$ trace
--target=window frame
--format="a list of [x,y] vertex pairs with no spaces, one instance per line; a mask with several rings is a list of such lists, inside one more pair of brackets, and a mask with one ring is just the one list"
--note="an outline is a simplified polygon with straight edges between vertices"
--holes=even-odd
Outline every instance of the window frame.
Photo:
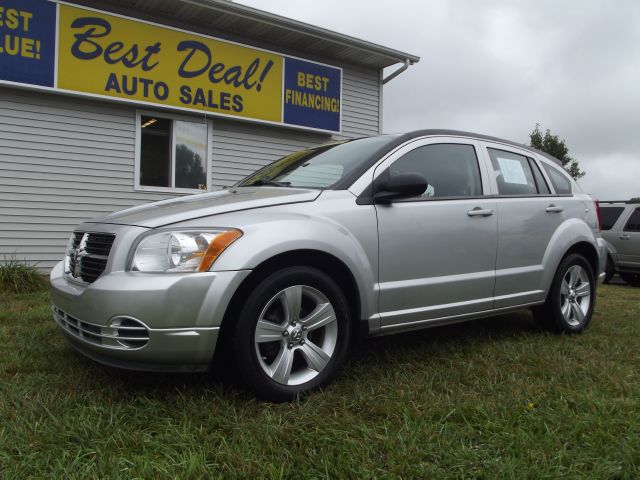
[[[134,170],[134,191],[165,193],[178,193],[191,194],[208,192],[212,191],[211,178],[212,152],[213,129],[212,120],[205,117],[190,116],[184,115],[146,110],[137,110],[135,122],[135,147]],[[206,125],[207,129],[206,151],[205,166],[207,185],[206,189],[179,188],[175,187],[175,158],[176,154],[175,149],[175,133],[174,122],[179,121],[191,123],[198,123]],[[142,116],[150,116],[171,121],[171,170],[170,177],[172,186],[168,187],[140,185],[140,179],[142,135],[141,120]]]
[[[415,197],[398,199],[394,199],[391,203],[422,202],[430,202],[481,199],[489,197],[490,186],[487,181],[487,176],[486,165],[481,155],[479,141],[470,138],[450,137],[442,136],[444,137],[425,137],[416,139],[402,146],[394,151],[374,168],[372,186],[379,177],[384,174],[390,168],[392,164],[399,160],[407,154],[412,151],[425,146],[446,144],[465,145],[473,147],[480,177],[480,186],[483,194],[474,196],[452,196],[430,197]],[[364,191],[359,200],[359,204],[367,204],[371,201]]]
[[[526,155],[521,152],[510,150],[511,149],[499,148],[487,144],[485,150],[487,157],[487,162],[491,172],[491,177],[495,187],[495,197],[529,198],[533,197],[546,196],[546,194],[539,194],[534,172],[530,164],[531,155]],[[516,194],[500,194],[496,175],[496,171],[489,150],[500,151],[514,155],[516,155],[524,158],[525,164],[529,167],[529,171],[535,187],[536,193]]]
[[[499,198],[530,198],[553,197],[574,197],[573,185],[571,185],[572,193],[567,193],[561,194],[557,192],[544,166],[544,161],[537,155],[534,152],[503,143],[482,141],[481,144],[485,162],[489,173],[489,180],[494,197]],[[498,183],[496,180],[493,165],[489,151],[490,148],[507,152],[526,157],[531,161],[533,161],[540,171],[550,193],[537,193],[534,195],[500,195],[498,192]],[[530,169],[535,181],[535,175],[529,164]]]
[[640,229],[636,230],[631,230],[627,228],[629,225],[633,216],[638,212],[640,212],[640,207],[636,207],[636,208],[631,209],[631,214],[627,216],[625,220],[624,221],[624,227],[623,225],[622,230],[623,232],[636,233],[640,233]]

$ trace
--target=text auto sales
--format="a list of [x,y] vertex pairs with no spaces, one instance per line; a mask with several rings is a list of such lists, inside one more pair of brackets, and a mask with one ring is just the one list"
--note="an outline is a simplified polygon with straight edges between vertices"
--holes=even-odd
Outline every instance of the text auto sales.
[[[77,19],[70,26],[75,29],[85,29],[80,33],[76,33],[71,49],[72,55],[81,60],[92,60],[102,56],[107,64],[121,64],[128,68],[140,67],[145,72],[153,70],[159,63],[155,57],[161,50],[161,41],[142,48],[135,44],[127,48],[123,42],[115,41],[103,47],[96,39],[108,36],[112,29],[108,21],[100,18],[85,17]],[[187,79],[198,77],[206,73],[210,82],[214,84],[222,83],[249,91],[254,88],[258,91],[262,90],[262,85],[273,65],[271,59],[263,66],[257,57],[244,69],[241,65],[228,66],[222,63],[214,63],[211,50],[204,43],[193,40],[184,40],[177,45],[177,50],[186,54],[177,72],[180,77]],[[134,76],[111,74],[106,81],[105,92],[129,95],[141,95],[145,98],[154,98],[160,101],[166,100],[170,94],[170,88],[165,82]],[[244,107],[242,95],[226,92],[193,88],[188,85],[180,85],[179,90],[179,101],[185,105],[205,107],[241,113]]]

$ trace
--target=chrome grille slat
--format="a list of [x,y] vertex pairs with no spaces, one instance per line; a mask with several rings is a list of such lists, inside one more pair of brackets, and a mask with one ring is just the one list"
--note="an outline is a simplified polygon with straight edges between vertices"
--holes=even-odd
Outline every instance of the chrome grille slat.
[[[85,322],[69,315],[57,307],[52,305],[54,319],[59,326],[77,338],[92,344],[112,348],[125,349],[140,348],[146,345],[149,340],[149,330],[145,327],[123,326],[115,325],[106,327]],[[120,330],[136,333],[139,336],[128,336],[119,334]]]
[[77,280],[87,283],[93,283],[105,270],[111,249],[115,240],[115,235],[110,233],[88,232],[74,232],[70,247],[66,254],[66,274]]

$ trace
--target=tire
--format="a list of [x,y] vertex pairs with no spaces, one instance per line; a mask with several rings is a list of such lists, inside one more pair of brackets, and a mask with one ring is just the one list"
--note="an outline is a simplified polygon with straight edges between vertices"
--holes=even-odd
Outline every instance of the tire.
[[233,349],[237,370],[244,385],[263,399],[274,402],[290,401],[297,396],[328,385],[335,376],[347,355],[351,330],[350,312],[345,296],[335,282],[325,273],[311,267],[288,267],[272,274],[263,280],[252,290],[240,312],[233,334]]
[[615,268],[613,263],[610,257],[608,256],[607,258],[605,270],[605,274],[603,282],[605,283],[609,283],[613,276],[615,272]]
[[640,273],[628,272],[619,272],[620,276],[625,282],[631,286],[636,287],[640,287]]
[[585,258],[578,254],[570,254],[563,259],[557,270],[545,303],[544,305],[534,310],[534,314],[539,324],[546,329],[558,333],[580,333],[587,327],[591,320],[595,302],[595,278],[591,266]]

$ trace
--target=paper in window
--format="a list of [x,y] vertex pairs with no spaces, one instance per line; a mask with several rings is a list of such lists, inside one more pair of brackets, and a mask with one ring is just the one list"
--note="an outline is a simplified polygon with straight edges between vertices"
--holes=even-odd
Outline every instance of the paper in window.
[[497,157],[497,159],[504,182],[514,184],[526,185],[528,184],[523,167],[520,161],[512,159]]

